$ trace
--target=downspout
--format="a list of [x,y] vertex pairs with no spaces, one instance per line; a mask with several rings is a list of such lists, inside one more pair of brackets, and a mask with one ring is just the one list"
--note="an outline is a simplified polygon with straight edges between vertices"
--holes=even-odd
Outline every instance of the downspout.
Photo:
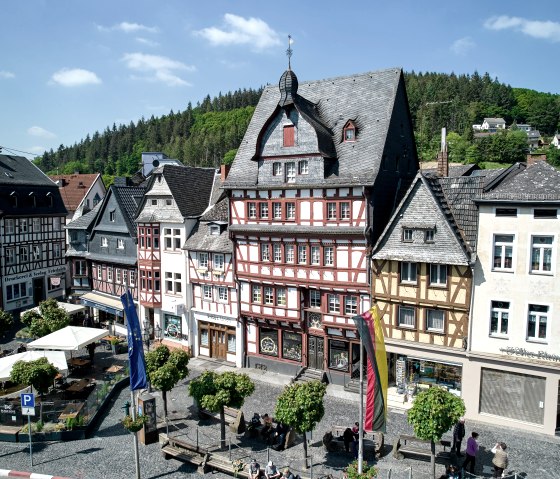
[[466,349],[466,356],[469,357],[472,346],[473,315],[474,294],[475,276],[475,262],[471,262],[470,268],[471,270],[471,293],[468,322],[469,322],[467,342]]

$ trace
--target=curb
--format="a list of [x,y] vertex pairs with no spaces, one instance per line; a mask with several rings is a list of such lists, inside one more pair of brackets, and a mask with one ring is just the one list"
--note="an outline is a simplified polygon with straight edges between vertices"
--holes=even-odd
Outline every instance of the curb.
[[72,479],[66,477],[49,475],[34,473],[0,469],[0,477],[15,477],[19,478],[40,479]]

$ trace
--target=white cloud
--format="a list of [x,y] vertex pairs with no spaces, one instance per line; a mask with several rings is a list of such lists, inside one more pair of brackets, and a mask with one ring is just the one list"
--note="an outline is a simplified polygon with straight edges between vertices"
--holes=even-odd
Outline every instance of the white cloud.
[[159,43],[142,37],[136,37],[135,40],[140,43],[151,47],[155,47],[159,46]]
[[484,24],[485,28],[492,30],[501,30],[512,29],[520,32],[526,35],[536,38],[549,40],[553,42],[560,42],[560,23],[551,21],[542,21],[530,20],[519,17],[504,16],[495,16],[486,20]]
[[458,55],[466,55],[470,50],[476,46],[475,42],[469,37],[464,37],[455,41],[450,47],[451,51]]
[[55,134],[39,126],[31,126],[27,131],[28,134],[32,136],[44,138],[55,138],[56,136]]
[[101,31],[120,31],[126,33],[133,33],[141,31],[151,33],[158,33],[158,27],[149,27],[141,24],[128,22],[125,21],[114,25],[110,27],[100,26],[102,25],[96,25],[97,29]]
[[29,152],[35,153],[39,155],[43,153],[48,150],[46,147],[42,146],[34,146],[29,148],[28,147]]
[[267,23],[260,19],[251,17],[247,19],[230,13],[224,15],[224,28],[210,27],[194,32],[209,41],[213,45],[217,46],[226,45],[250,45],[254,50],[261,51],[274,46],[281,44],[278,33],[273,30]]
[[8,79],[15,78],[15,74],[11,72],[3,70],[0,70],[0,78],[4,79]]
[[90,84],[98,84],[102,83],[100,78],[93,72],[83,69],[73,69],[63,68],[52,75],[51,80],[53,82],[63,86],[70,87],[80,86]]
[[146,75],[141,77],[137,76],[133,76],[134,79],[141,79],[156,82],[161,82],[169,86],[189,86],[190,84],[177,75],[175,71],[187,71],[191,72],[196,70],[195,66],[185,64],[181,62],[162,56],[139,53],[128,53],[123,56],[122,60],[126,63],[127,67],[132,70],[146,73]]

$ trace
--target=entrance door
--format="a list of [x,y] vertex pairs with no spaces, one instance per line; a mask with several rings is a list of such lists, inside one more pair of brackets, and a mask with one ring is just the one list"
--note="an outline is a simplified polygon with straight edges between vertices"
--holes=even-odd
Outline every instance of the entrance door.
[[323,370],[324,366],[324,338],[315,336],[308,336],[308,368]]
[[35,278],[33,281],[33,300],[35,305],[40,305],[38,304],[46,299],[45,294],[45,290],[44,283],[45,279],[42,277],[40,278]]
[[211,339],[211,349],[210,356],[213,358],[226,360],[227,348],[227,335],[226,331],[218,330],[214,329],[210,329]]

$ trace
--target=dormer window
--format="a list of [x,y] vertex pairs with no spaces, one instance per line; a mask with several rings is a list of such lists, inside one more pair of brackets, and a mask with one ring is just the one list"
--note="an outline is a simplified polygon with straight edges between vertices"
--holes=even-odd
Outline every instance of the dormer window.
[[345,126],[343,130],[343,141],[346,142],[352,142],[356,140],[356,127],[353,121],[348,121]]
[[220,226],[218,225],[210,225],[209,227],[209,231],[210,235],[219,235],[220,233]]
[[274,162],[272,166],[273,166],[273,176],[281,176],[282,174],[282,164],[279,162]]
[[116,216],[115,210],[111,210],[109,214],[109,218],[110,222],[115,222]]
[[46,194],[47,200],[47,202],[49,207],[53,207],[54,202],[53,197],[50,191]]
[[17,197],[15,191],[10,194],[11,201],[14,208],[17,208],[18,204]]
[[286,147],[293,147],[295,144],[295,126],[293,125],[286,125],[283,129],[283,146]]
[[30,204],[32,207],[36,207],[36,198],[34,192],[30,192],[29,195],[30,200]]

